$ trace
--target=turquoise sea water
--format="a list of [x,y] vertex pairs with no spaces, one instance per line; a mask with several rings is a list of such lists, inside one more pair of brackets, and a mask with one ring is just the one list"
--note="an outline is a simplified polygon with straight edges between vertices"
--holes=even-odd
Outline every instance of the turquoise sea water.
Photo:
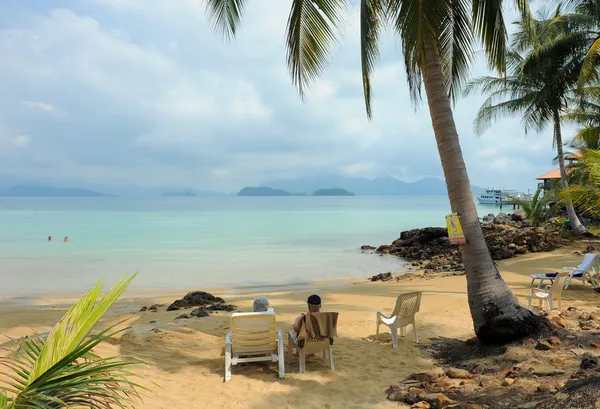
[[[104,198],[0,199],[0,296],[19,296],[46,293],[68,293],[82,290],[102,276],[112,283],[126,272],[140,271],[131,288],[138,290],[195,289],[203,287],[281,285],[347,277],[363,277],[380,272],[401,270],[404,265],[399,259],[360,253],[361,244],[387,244],[394,240],[402,230],[433,225],[444,226],[444,216],[450,212],[447,197],[200,197],[195,198]],[[479,208],[480,215],[494,212],[495,208]],[[71,240],[66,245],[62,240],[65,235]],[[50,234],[54,239],[51,244],[46,241]]]

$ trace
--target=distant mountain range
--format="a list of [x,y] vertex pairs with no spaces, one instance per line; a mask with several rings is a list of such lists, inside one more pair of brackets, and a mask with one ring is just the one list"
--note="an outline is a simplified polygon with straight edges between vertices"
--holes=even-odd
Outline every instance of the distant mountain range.
[[[386,176],[373,179],[361,178],[353,178],[342,176],[330,176],[326,177],[319,177],[275,180],[260,185],[283,190],[297,192],[313,192],[325,186],[335,186],[363,196],[443,196],[447,195],[447,191],[445,181],[434,178],[425,178],[415,182],[402,182],[390,176]],[[473,193],[478,194],[482,193],[486,190],[477,186],[472,186]]]
[[78,188],[58,188],[45,186],[27,185],[17,185],[0,190],[0,197],[104,197],[108,195],[86,189]]
[[[308,196],[307,194],[303,193],[292,193],[282,189],[275,189],[268,187],[245,187],[238,192],[237,196]],[[353,193],[341,188],[332,188],[330,189],[317,189],[311,196],[355,196]]]
[[[434,178],[427,178],[414,182],[403,182],[389,176],[372,179],[362,178],[353,178],[334,175],[308,178],[285,179],[275,180],[260,184],[258,188],[269,188],[286,192],[273,194],[257,191],[253,194],[246,192],[239,196],[273,196],[310,195],[324,187],[334,187],[346,190],[360,196],[447,196],[445,181]],[[235,195],[213,191],[208,191],[177,187],[147,188],[136,186],[112,186],[86,185],[87,188],[53,187],[48,184],[41,184],[37,182],[22,181],[15,179],[10,183],[9,178],[0,176],[0,197],[96,197],[109,196],[174,197],[216,196]],[[472,186],[473,194],[481,194],[486,190],[476,186]]]
[[269,187],[245,187],[238,192],[237,196],[298,196],[306,196],[306,194],[302,193],[297,194],[293,193],[280,189],[273,189]]

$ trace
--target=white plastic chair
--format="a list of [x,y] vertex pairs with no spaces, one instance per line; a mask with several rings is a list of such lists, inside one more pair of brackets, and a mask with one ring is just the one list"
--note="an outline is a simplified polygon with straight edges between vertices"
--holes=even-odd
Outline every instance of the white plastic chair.
[[[326,337],[314,338],[305,338],[302,348],[299,345],[298,338],[294,331],[290,331],[288,335],[288,357],[291,357],[293,352],[293,347],[295,346],[298,352],[299,364],[299,373],[305,373],[305,360],[307,354],[313,354],[322,353],[324,360],[329,361],[330,369],[335,370],[333,355],[333,350],[330,339]],[[338,313],[326,312],[328,313],[311,313],[314,314],[333,314],[338,315]],[[301,325],[305,325],[305,321],[303,321]]]
[[569,272],[561,272],[556,276],[552,285],[547,285],[545,290],[537,288],[532,288],[531,293],[528,298],[528,305],[531,306],[533,299],[538,299],[540,307],[543,307],[544,300],[545,301],[549,309],[553,309],[556,305],[560,310],[562,308],[561,303],[561,295],[563,288],[569,277]]
[[391,315],[387,316],[380,312],[377,312],[376,323],[377,327],[376,332],[377,337],[379,334],[379,328],[382,323],[391,329],[393,344],[394,349],[398,347],[398,328],[400,328],[402,337],[406,335],[406,328],[408,325],[412,325],[416,343],[419,343],[415,323],[415,316],[418,311],[419,313],[422,292],[413,292],[400,295],[397,299],[395,307]]
[[283,379],[285,375],[284,356],[284,343],[282,331],[276,328],[276,319],[273,311],[250,313],[233,313],[231,322],[231,332],[226,333],[225,352],[225,383],[231,379],[232,370],[232,366],[246,362],[260,362],[265,361],[278,362],[279,366],[279,378]]
[[[564,289],[568,289],[572,279],[580,280],[584,283],[589,282],[596,288],[600,287],[595,281],[593,275],[597,274],[598,262],[598,254],[589,253],[584,256],[582,263],[576,267],[566,267],[562,268],[561,272],[569,272],[569,276],[566,281]],[[555,280],[556,274],[533,274],[529,276],[532,278],[531,284],[533,287],[535,280],[540,280],[537,286],[538,290],[546,279],[552,282]]]

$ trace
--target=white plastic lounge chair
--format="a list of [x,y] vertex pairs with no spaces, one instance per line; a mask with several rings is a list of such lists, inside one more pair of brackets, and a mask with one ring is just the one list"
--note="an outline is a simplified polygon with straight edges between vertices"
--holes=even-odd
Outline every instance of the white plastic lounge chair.
[[540,307],[543,307],[544,300],[545,301],[549,309],[557,308],[561,310],[561,293],[569,276],[569,272],[561,272],[556,276],[552,285],[547,285],[545,290],[537,288],[532,288],[530,296],[528,298],[528,305],[531,306],[533,299],[538,299]]
[[[299,373],[305,373],[305,362],[307,354],[313,354],[322,353],[324,360],[329,361],[331,371],[335,369],[333,357],[332,338],[326,337],[321,337],[311,338],[309,335],[304,338],[296,335],[294,331],[290,331],[288,335],[288,356],[291,357],[295,346],[298,352],[299,364]],[[328,312],[326,313],[312,313],[312,315],[322,314],[323,315],[330,314],[336,324],[338,313],[332,312]],[[303,319],[299,333],[308,335],[304,330],[305,321]],[[335,336],[336,331],[336,327],[334,325],[333,332]]]
[[376,322],[377,326],[376,332],[376,336],[379,335],[379,328],[380,324],[384,324],[390,328],[392,335],[393,345],[394,349],[398,347],[398,328],[401,329],[402,336],[406,336],[406,328],[408,325],[412,325],[416,343],[418,343],[418,338],[415,323],[415,314],[419,312],[422,292],[413,292],[400,295],[397,299],[395,307],[391,315],[387,316],[380,312],[377,312]]
[[239,363],[269,361],[279,363],[279,378],[283,379],[285,374],[284,359],[284,344],[282,331],[277,329],[275,315],[271,310],[266,312],[250,313],[233,313],[231,323],[231,332],[226,333],[225,352],[225,382],[230,381],[232,370],[232,366]]
[[[584,283],[589,282],[596,288],[600,287],[596,283],[593,277],[597,272],[598,264],[598,254],[589,253],[584,256],[582,263],[576,267],[566,267],[562,268],[561,272],[569,272],[569,275],[566,281],[564,289],[567,289],[571,283],[572,278],[582,281]],[[545,280],[554,281],[558,273],[548,273],[546,274],[533,274],[529,276],[532,278],[531,284],[533,287],[535,280],[540,280],[536,288],[540,288]]]

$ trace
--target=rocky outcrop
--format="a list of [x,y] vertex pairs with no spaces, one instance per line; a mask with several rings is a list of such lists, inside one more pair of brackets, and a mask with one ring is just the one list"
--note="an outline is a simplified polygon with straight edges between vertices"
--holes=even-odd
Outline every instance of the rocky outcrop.
[[[554,226],[548,225],[533,229],[527,221],[523,219],[524,215],[520,212],[510,215],[502,213],[496,216],[490,215],[483,218],[482,229],[490,252],[494,260],[499,260],[511,258],[519,254],[547,251],[551,251],[565,244]],[[442,271],[464,271],[460,250],[458,246],[450,244],[446,228],[427,227],[420,229],[415,229],[402,232],[399,238],[390,245],[381,245],[376,251],[380,254],[392,254],[410,262],[414,265],[427,270]]]
[[223,311],[232,311],[237,308],[234,306],[225,304],[225,300],[221,297],[217,297],[209,293],[201,291],[195,291],[187,294],[181,299],[177,300],[167,307],[167,311],[178,310],[182,308],[201,307],[208,307],[209,310],[214,311],[222,310]]
[[373,282],[378,281],[384,282],[389,281],[393,279],[391,271],[386,273],[381,273],[373,276],[368,280]]

